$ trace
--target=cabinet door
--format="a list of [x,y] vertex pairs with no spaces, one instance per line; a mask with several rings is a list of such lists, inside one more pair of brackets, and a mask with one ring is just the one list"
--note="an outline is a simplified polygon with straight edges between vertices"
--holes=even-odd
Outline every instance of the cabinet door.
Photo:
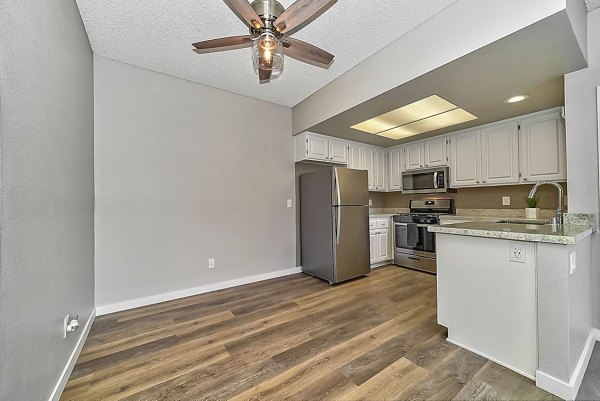
[[375,189],[378,191],[386,191],[386,176],[387,178],[386,169],[386,159],[385,150],[379,149],[374,149],[374,158],[373,162],[374,166],[375,184]]
[[448,164],[447,158],[447,144],[446,137],[442,137],[424,141],[424,161],[426,167],[445,166]]
[[383,231],[383,230],[378,233],[377,239],[377,249],[378,253],[377,260],[380,261],[386,261],[391,259],[388,253],[388,241],[389,235],[387,230]]
[[543,115],[529,118],[521,120],[520,141],[520,155],[522,179],[523,182],[536,182],[544,180],[548,180],[557,181],[566,180],[566,142],[564,125],[561,116],[557,111]]
[[374,190],[376,189],[374,169],[374,148],[370,147],[363,147],[362,153],[363,165],[363,169],[368,170],[368,186],[369,190]]
[[424,145],[421,141],[420,143],[408,144],[405,148],[405,154],[406,170],[410,170],[419,169],[424,167]]
[[360,146],[351,143],[348,147],[348,168],[361,170],[365,168],[363,168],[363,160],[362,156],[363,148]]
[[480,131],[470,131],[465,133],[456,135],[450,138],[450,148],[451,152],[450,159],[451,164],[450,171],[451,187],[470,186],[475,186],[480,184],[480,171],[481,161]]
[[377,242],[377,236],[379,235],[371,231],[370,236],[370,263],[372,264],[376,262],[376,260],[378,253],[377,247],[378,243]]
[[402,173],[405,169],[404,164],[404,148],[398,148],[389,150],[389,191],[402,191]]
[[518,128],[518,122],[513,122],[483,129],[481,133],[481,142],[482,154],[481,161],[482,165],[481,174],[482,184],[500,184],[519,183]]
[[329,147],[329,143],[328,139],[319,136],[307,135],[306,139],[307,143],[307,158],[314,160],[321,160],[325,161],[328,160]]
[[330,139],[329,142],[329,160],[333,162],[344,163],[348,163],[348,147],[346,142],[338,140]]

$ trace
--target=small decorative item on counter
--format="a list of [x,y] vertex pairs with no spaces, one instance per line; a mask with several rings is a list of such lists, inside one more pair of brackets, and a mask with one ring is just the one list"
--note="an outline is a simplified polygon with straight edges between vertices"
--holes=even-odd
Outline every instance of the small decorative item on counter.
[[539,200],[539,196],[534,196],[533,198],[527,197],[525,197],[526,202],[528,207],[526,208],[525,209],[526,218],[529,219],[537,219],[539,215],[540,209],[538,208]]

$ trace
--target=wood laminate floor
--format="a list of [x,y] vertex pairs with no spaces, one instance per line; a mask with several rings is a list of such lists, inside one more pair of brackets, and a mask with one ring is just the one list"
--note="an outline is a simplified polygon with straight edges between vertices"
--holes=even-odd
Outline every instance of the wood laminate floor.
[[532,381],[446,341],[447,330],[436,323],[436,285],[435,276],[393,266],[375,269],[368,277],[333,286],[315,278],[299,274],[122,312],[97,318],[62,396],[63,400],[406,400],[548,400],[557,398],[536,387]]

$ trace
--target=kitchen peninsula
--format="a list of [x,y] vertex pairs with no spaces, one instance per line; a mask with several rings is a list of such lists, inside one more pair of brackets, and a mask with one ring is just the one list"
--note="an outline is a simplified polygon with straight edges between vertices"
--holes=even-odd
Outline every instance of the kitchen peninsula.
[[[500,219],[496,222],[469,222],[429,227],[429,231],[436,233],[437,249],[438,323],[448,328],[448,340],[498,363],[534,380],[546,388],[560,382],[565,383],[583,363],[582,359],[588,358],[595,339],[591,324],[591,269],[593,220],[566,215],[566,225],[534,224]],[[574,394],[561,394],[565,399],[574,399]]]

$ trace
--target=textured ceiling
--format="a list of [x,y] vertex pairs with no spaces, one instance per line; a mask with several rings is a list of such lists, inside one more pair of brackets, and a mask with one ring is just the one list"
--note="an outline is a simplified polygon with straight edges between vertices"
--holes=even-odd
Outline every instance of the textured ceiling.
[[[260,85],[252,67],[250,48],[200,55],[192,51],[191,43],[214,38],[247,34],[247,28],[231,11],[222,0],[147,0],[143,2],[131,0],[76,0],[93,50],[97,55],[244,95],[290,107],[295,105],[348,70],[454,2],[456,0],[430,0],[426,1],[402,0],[341,0],[312,23],[292,36],[320,47],[337,56],[328,71],[286,57],[284,75],[268,84]],[[282,0],[282,4],[287,7],[294,1]]]
[[585,0],[588,11],[591,11],[595,9],[600,7],[600,0]]

